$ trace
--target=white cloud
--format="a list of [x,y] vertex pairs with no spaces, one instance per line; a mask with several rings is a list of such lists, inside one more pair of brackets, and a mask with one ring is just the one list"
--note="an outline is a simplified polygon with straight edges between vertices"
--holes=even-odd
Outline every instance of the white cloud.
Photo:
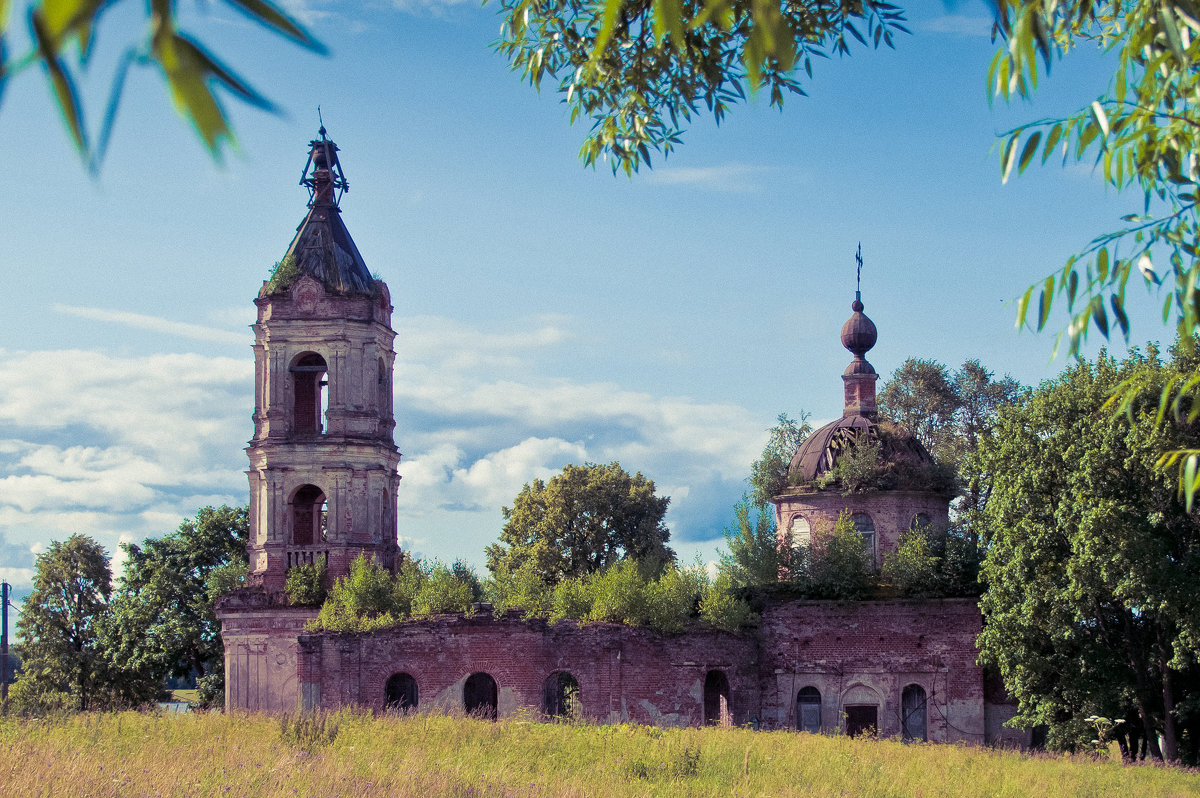
[[759,186],[756,178],[770,171],[768,167],[737,163],[706,167],[679,167],[663,166],[648,173],[646,181],[662,185],[698,187],[718,191],[741,193],[755,191]]
[[[395,398],[398,444],[404,453],[398,502],[405,539],[433,556],[481,561],[483,547],[499,533],[500,512],[531,479],[550,477],[568,463],[620,461],[629,471],[641,471],[672,496],[672,516],[693,527],[674,531],[692,539],[712,534],[713,486],[735,490],[765,437],[764,424],[741,407],[627,390],[612,382],[579,382],[546,376],[539,359],[548,352],[559,358],[576,341],[566,317],[527,319],[521,327],[504,331],[476,329],[438,317],[397,318]],[[0,429],[0,528],[23,550],[76,533],[92,535],[114,555],[120,542],[168,533],[203,505],[246,501],[244,443],[251,433],[253,361],[186,353],[131,358],[80,349],[0,353]]]
[[222,343],[245,344],[247,339],[245,332],[227,330],[124,311],[56,304],[51,307],[55,312],[96,321],[106,322],[148,331],[191,339]]

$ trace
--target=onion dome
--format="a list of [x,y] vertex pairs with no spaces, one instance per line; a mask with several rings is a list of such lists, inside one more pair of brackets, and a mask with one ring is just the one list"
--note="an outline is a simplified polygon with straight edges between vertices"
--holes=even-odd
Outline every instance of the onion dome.
[[284,259],[294,259],[298,275],[308,275],[319,281],[328,292],[345,295],[373,295],[377,293],[375,282],[340,216],[339,199],[348,189],[338,156],[338,146],[326,137],[326,129],[321,125],[319,138],[310,142],[309,157],[300,181],[310,191],[309,212],[299,226]]

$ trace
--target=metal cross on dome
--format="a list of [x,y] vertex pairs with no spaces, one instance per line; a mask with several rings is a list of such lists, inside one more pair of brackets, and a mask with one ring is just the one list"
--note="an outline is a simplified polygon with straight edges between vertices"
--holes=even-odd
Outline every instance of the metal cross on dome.
[[861,251],[861,241],[858,246],[855,258],[857,263],[856,278],[856,293],[861,293],[861,270],[863,265],[863,261]]

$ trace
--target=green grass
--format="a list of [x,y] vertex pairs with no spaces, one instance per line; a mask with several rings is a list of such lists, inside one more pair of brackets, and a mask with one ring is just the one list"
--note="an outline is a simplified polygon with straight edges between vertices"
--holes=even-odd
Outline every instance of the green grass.
[[702,729],[667,730],[634,726],[569,726],[512,720],[496,723],[435,715],[382,717],[344,712],[321,719],[320,730],[266,716],[199,714],[88,714],[48,720],[0,719],[0,796],[284,796],[370,798],[386,796],[578,796],[883,796],[1200,796],[1200,774],[1190,771],[944,745],[918,745],[781,732]]

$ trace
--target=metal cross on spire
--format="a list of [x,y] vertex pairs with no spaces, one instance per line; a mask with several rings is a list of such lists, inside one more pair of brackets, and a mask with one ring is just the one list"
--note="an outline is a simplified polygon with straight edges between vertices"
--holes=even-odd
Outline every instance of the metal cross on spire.
[[863,261],[861,251],[861,242],[859,242],[855,258],[857,263],[856,278],[856,293],[861,293],[861,272]]

